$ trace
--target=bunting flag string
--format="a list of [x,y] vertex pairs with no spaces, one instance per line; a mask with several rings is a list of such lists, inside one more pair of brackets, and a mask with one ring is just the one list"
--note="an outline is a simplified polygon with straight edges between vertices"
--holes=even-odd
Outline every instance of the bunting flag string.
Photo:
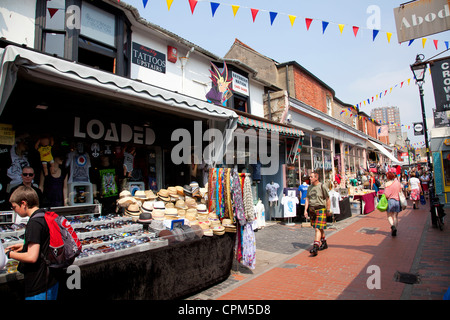
[[381,125],[393,125],[397,127],[403,127],[406,129],[410,129],[411,127],[411,125],[407,125],[398,123],[385,121],[379,120],[369,117],[363,116],[353,113],[351,109],[349,108],[345,109],[347,110],[341,110],[340,115],[341,116],[345,115],[345,116],[358,118],[360,120],[364,119]]
[[[252,8],[239,5],[230,4],[214,2],[207,0],[188,0],[191,11],[193,15],[198,2],[206,2],[210,3],[212,17],[214,17],[220,6],[231,6],[234,18],[236,16],[240,8],[250,9],[253,22],[255,22],[257,15],[261,12],[268,12],[270,24],[272,27],[276,19],[280,14],[288,17],[292,28],[293,27],[297,17],[296,15],[273,11],[255,8]],[[333,22],[314,18],[304,17],[306,25],[306,30],[309,31],[313,21],[319,21],[322,25],[322,33],[324,35],[330,23],[338,26],[341,36],[344,32],[346,24]],[[372,42],[376,42],[375,41],[380,32],[385,32],[387,41],[390,45],[393,32],[384,31],[376,29],[363,28],[372,31]],[[439,42],[443,42],[447,50],[449,47],[449,41],[444,41],[435,39],[431,39],[436,50],[438,50]],[[355,38],[358,37],[359,30],[362,28],[358,26],[352,26],[352,30]],[[174,0],[166,0],[169,12]],[[422,47],[425,48],[428,38],[421,38],[422,42]],[[144,9],[147,6],[148,0],[143,0]],[[409,41],[408,46],[410,46],[415,41],[413,39]]]

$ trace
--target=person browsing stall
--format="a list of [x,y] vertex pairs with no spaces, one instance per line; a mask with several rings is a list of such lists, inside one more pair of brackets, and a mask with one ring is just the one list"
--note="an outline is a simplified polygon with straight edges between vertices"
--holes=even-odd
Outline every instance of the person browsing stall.
[[326,229],[327,221],[327,215],[331,214],[330,207],[331,204],[328,191],[323,184],[319,182],[319,175],[316,171],[310,174],[310,180],[311,184],[308,188],[305,204],[304,214],[305,218],[310,217],[311,225],[315,230],[315,235],[313,247],[310,252],[313,256],[317,255],[319,250],[323,250],[328,248],[325,236],[324,229]]
[[44,217],[40,217],[32,218],[36,214],[45,210],[39,208],[39,199],[35,190],[30,187],[24,186],[19,186],[11,195],[9,200],[14,211],[20,216],[30,218],[25,229],[25,238],[23,244],[15,244],[6,248],[6,254],[9,259],[13,259],[19,261],[19,270],[24,276],[25,300],[56,300],[58,289],[58,284],[57,275],[48,269],[43,257],[47,256],[47,251],[49,250],[50,234],[49,229]]

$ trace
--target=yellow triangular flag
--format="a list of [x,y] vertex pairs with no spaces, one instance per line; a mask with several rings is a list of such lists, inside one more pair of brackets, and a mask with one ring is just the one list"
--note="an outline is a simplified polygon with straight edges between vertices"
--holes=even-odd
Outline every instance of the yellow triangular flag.
[[291,23],[291,25],[292,27],[295,21],[296,17],[297,16],[292,15],[288,15]]
[[343,31],[345,25],[343,24],[338,24],[340,31],[341,35]]
[[385,34],[387,35],[388,43],[390,43],[390,38],[391,40],[392,33],[388,32]]
[[427,38],[422,38],[422,43],[424,49],[425,45],[425,44],[427,40]]
[[239,11],[240,6],[236,5],[232,5],[232,8],[234,16],[236,16],[238,9]]
[[409,77],[408,82],[408,86],[410,83],[411,77],[410,79]]
[[168,11],[170,11],[171,6],[173,2],[173,0],[166,0],[168,8]]

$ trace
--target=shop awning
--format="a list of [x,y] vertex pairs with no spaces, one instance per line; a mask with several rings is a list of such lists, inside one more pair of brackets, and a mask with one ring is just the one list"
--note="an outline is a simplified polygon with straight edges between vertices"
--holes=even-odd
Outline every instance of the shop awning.
[[264,129],[270,132],[277,132],[281,135],[292,137],[302,137],[303,135],[302,130],[297,129],[285,126],[279,124],[275,124],[239,115],[238,118],[238,124],[244,127],[252,127],[258,129]]
[[403,163],[396,158],[385,148],[380,144],[369,140],[367,140],[369,144],[368,145],[368,146],[372,146],[377,149],[384,155],[390,159],[393,163],[394,164],[399,164]]
[[185,95],[128,78],[119,76],[70,61],[11,45],[0,51],[1,63],[0,68],[0,114],[2,113],[10,94],[14,87],[19,69],[24,69],[27,77],[38,79],[50,83],[86,91],[99,95],[105,95],[116,99],[123,98],[130,102],[142,103],[150,109],[179,114],[188,116],[227,122],[226,128],[235,130],[237,123],[237,115],[234,111]]

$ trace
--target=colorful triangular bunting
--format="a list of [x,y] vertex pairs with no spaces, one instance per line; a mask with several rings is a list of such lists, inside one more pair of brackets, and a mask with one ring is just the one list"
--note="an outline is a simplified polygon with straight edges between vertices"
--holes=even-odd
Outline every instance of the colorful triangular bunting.
[[308,31],[309,29],[311,24],[313,20],[314,19],[306,18],[305,19],[306,26]]
[[259,11],[260,10],[251,8],[251,11],[253,22],[255,22],[255,19]]
[[322,21],[323,33],[323,35],[325,31],[329,23],[330,22]]
[[270,17],[271,25],[273,25],[273,23],[278,14],[277,12],[269,12]]
[[375,41],[375,39],[377,36],[379,32],[379,30],[373,29],[373,41]]
[[297,17],[293,15],[289,15],[289,19],[290,19],[291,26],[293,26],[296,18]]
[[343,32],[343,30],[345,26],[344,24],[338,24],[341,35]]
[[240,7],[239,5],[232,5],[232,8],[234,16],[235,17]]
[[353,26],[353,32],[355,37],[356,37],[359,29],[359,27],[355,26]]
[[189,0],[189,2],[192,14],[193,14],[198,1],[199,0]]
[[211,5],[212,17],[214,17],[216,11],[220,5],[220,3],[212,2],[209,4]]

